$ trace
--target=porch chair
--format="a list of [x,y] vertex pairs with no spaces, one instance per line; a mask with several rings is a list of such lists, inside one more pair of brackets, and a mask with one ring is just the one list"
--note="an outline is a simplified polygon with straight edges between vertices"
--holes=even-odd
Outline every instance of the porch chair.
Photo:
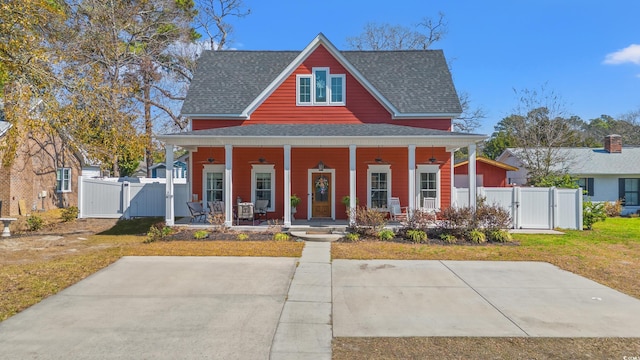
[[187,202],[187,205],[191,214],[191,222],[193,222],[196,220],[206,220],[206,217],[207,213],[200,202]]
[[438,210],[436,206],[436,198],[424,198],[423,201],[423,210],[429,213],[436,213]]
[[240,202],[237,207],[236,224],[237,225],[239,225],[239,221],[242,220],[251,220],[253,224],[254,218],[254,204],[249,202]]
[[263,217],[266,222],[267,218],[267,212],[268,208],[269,200],[256,200],[255,206],[254,209],[255,213],[258,218]]
[[208,205],[210,215],[224,214],[224,202],[220,201],[208,201]]
[[396,221],[407,221],[407,207],[401,207],[399,197],[391,197],[389,201],[388,207],[391,220]]

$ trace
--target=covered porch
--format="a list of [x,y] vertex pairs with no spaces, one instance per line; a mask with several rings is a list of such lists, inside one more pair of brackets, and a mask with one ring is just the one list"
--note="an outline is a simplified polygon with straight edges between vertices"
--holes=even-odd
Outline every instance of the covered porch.
[[[234,215],[238,201],[254,203],[258,200],[266,200],[268,204],[265,218],[277,220],[287,228],[297,225],[299,221],[336,221],[347,222],[347,212],[352,211],[358,206],[380,209],[388,206],[390,197],[399,197],[402,206],[410,210],[422,208],[425,196],[435,199],[438,208],[450,207],[453,182],[453,151],[464,146],[469,148],[469,174],[475,173],[475,155],[476,143],[484,139],[483,135],[460,133],[388,124],[341,124],[271,125],[240,126],[193,131],[159,136],[166,146],[166,163],[172,163],[175,147],[189,149],[189,180],[191,191],[206,205],[208,201],[221,201],[224,205],[224,226],[236,226]],[[165,221],[170,226],[175,224],[173,178],[167,176]],[[295,194],[302,200],[292,215],[291,198]],[[470,204],[475,204],[475,193],[470,191]],[[475,183],[475,176],[470,176],[469,184]]]

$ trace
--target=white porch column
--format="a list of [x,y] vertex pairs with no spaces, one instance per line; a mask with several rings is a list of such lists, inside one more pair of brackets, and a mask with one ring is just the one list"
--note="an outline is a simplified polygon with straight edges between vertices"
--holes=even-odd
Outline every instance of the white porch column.
[[468,151],[469,160],[468,165],[469,187],[469,204],[470,208],[475,209],[476,207],[477,194],[476,177],[476,143],[469,144]]
[[291,166],[291,145],[284,145],[284,227],[291,227],[291,203],[290,199],[291,195],[291,174],[290,170]]
[[225,226],[229,227],[233,225],[233,192],[232,188],[233,158],[233,146],[228,144],[225,147],[225,169],[224,182],[225,222]]
[[167,164],[166,169],[166,193],[165,224],[168,226],[173,226],[174,224],[175,213],[174,204],[174,192],[173,171],[169,171],[173,168],[174,156],[173,154],[174,150],[174,146],[171,144],[165,144],[165,164]]
[[[349,195],[350,199],[349,208],[349,214],[355,214],[356,205],[356,145],[349,145]],[[353,225],[354,221],[350,215],[349,220],[350,224],[348,225]]]
[[413,211],[416,207],[416,155],[415,153],[416,149],[416,145],[410,144],[408,147],[408,206],[409,212]]

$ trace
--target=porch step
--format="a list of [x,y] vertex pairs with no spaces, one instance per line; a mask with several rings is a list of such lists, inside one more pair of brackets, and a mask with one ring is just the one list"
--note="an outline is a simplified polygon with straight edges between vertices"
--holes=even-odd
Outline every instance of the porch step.
[[327,242],[331,242],[336,241],[341,238],[345,235],[344,229],[326,228],[314,227],[312,228],[300,228],[290,229],[289,233],[293,236],[305,241]]

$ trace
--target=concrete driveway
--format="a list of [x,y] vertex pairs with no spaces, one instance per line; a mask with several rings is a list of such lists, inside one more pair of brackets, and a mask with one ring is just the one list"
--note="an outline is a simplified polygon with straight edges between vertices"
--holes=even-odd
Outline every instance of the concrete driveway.
[[513,336],[556,337],[640,337],[640,307],[639,300],[590,280],[542,262],[448,261],[334,260],[332,265],[333,277],[333,336],[339,337],[448,336],[509,337]]
[[125,257],[103,270],[9,319],[0,324],[0,359],[170,359],[193,358],[242,359],[267,359],[297,260],[293,258],[193,257]]
[[331,338],[336,337],[468,336],[477,337],[640,337],[640,300],[634,298],[546,263],[536,262],[355,260],[330,260],[330,243],[306,243],[301,258],[212,257],[125,257],[94,275],[0,323],[0,359],[165,359],[188,358],[226,359],[331,359]]

